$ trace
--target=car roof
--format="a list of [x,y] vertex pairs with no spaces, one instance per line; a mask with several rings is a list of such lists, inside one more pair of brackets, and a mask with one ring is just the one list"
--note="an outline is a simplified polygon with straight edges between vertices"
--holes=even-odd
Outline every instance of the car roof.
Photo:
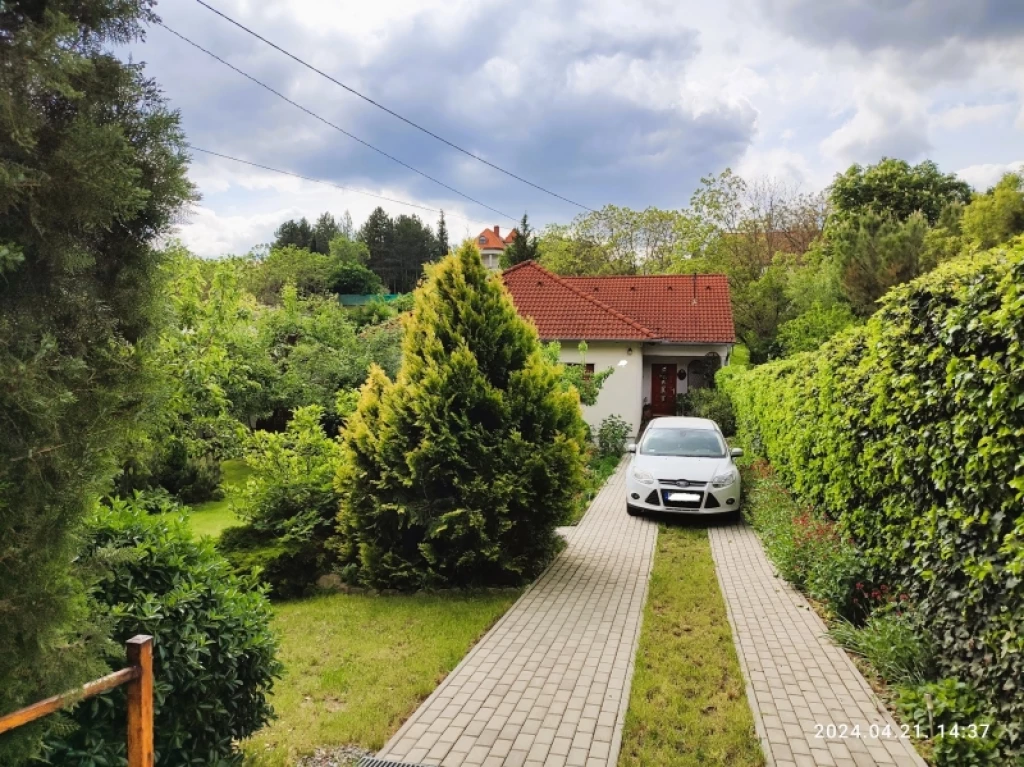
[[719,427],[713,420],[701,418],[673,416],[666,416],[652,419],[648,425],[648,429],[677,428],[685,428],[720,431]]

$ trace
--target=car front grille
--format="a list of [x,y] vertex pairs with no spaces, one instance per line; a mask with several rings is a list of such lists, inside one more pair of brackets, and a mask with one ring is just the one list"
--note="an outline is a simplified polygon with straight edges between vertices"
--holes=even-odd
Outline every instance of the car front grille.
[[659,479],[658,482],[663,485],[669,485],[682,488],[705,488],[707,484],[706,482],[681,479]]

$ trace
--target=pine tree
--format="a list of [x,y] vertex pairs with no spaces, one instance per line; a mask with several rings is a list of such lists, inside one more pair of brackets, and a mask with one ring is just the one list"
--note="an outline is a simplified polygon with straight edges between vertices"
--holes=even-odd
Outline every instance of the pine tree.
[[312,236],[309,249],[315,253],[326,254],[330,253],[330,242],[340,234],[340,228],[333,216],[328,212],[324,212],[318,219],[312,230]]
[[441,210],[438,222],[436,240],[437,238],[437,259],[443,258],[449,254],[450,250],[449,236],[445,217],[443,209]]
[[528,222],[528,216],[524,213],[519,226],[514,230],[515,234],[510,244],[507,245],[500,258],[500,266],[504,269],[529,260],[537,260],[539,248],[535,234]]
[[307,219],[303,217],[297,221],[289,220],[281,224],[275,233],[275,239],[272,248],[283,248],[290,245],[303,249],[311,249],[314,242],[314,231]]
[[383,208],[377,206],[359,230],[358,239],[365,244],[369,252],[368,267],[382,278],[386,285],[391,288],[391,280],[394,270],[393,256],[394,240],[394,222]]
[[[102,48],[141,39],[144,25],[155,21],[149,0],[13,0],[0,5],[0,145],[0,437],[0,712],[7,712],[67,688],[100,670],[88,654],[86,602],[72,567],[83,517],[116,470],[121,443],[143,403],[139,347],[150,331],[160,254],[151,247],[155,237],[165,234],[193,192],[185,176],[186,149],[177,114],[167,109],[158,89],[137,64],[126,64]],[[33,754],[52,717],[0,737],[0,765],[19,764]]]
[[577,392],[562,390],[555,367],[544,359],[534,328],[518,315],[500,280],[486,271],[474,246],[469,242],[437,264],[427,267],[428,280],[415,292],[414,309],[404,328],[402,365],[394,382],[374,366],[343,436],[344,455],[337,481],[343,498],[339,522],[339,547],[347,578],[366,585],[407,589],[446,585],[518,584],[538,573],[555,551],[555,526],[564,520],[582,483],[584,431]]

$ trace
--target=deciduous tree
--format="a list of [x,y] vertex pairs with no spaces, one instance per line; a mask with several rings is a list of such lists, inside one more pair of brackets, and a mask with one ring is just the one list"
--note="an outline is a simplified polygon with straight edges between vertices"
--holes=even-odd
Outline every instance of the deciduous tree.
[[855,164],[844,173],[836,176],[829,193],[836,224],[844,224],[865,213],[872,213],[904,221],[917,212],[921,213],[928,224],[936,224],[945,206],[956,202],[967,204],[972,199],[970,186],[954,174],[943,174],[933,161],[925,161],[913,166],[902,160],[883,158],[879,163],[865,167]]

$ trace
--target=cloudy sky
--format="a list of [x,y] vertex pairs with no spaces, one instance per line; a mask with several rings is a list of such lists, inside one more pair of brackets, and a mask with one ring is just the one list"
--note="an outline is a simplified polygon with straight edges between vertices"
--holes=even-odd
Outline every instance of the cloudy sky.
[[[772,176],[810,190],[824,187],[838,169],[890,155],[916,162],[928,158],[982,188],[1024,160],[1024,3],[1019,0],[410,0],[338,3],[330,0],[209,0],[210,4],[352,87],[482,157],[593,209],[604,205],[684,207],[701,177],[731,167],[746,176]],[[164,88],[193,145],[315,178],[446,211],[453,239],[474,235],[485,225],[514,223],[382,157],[267,92],[157,26],[130,52]],[[165,23],[335,124],[468,195],[517,219],[526,210],[534,223],[568,222],[580,209],[515,181],[414,130],[284,56],[190,0],[163,0],[157,10]],[[244,252],[269,239],[282,219],[350,210],[357,226],[378,203],[393,213],[418,213],[433,224],[434,214],[197,154],[190,172],[202,195],[179,234],[194,251],[205,256]]]

